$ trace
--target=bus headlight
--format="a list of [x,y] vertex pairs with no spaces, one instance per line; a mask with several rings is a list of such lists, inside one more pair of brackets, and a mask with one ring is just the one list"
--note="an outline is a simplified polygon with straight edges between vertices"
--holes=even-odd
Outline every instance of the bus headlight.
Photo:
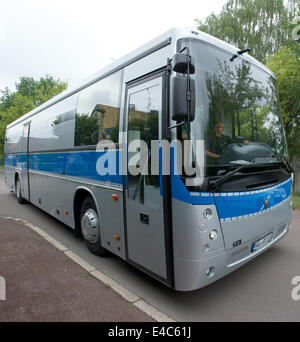
[[212,230],[209,234],[209,238],[212,240],[216,240],[218,236],[218,234],[216,230]]
[[209,268],[206,270],[206,275],[210,278],[214,276],[215,272],[215,267],[213,266]]
[[203,215],[205,219],[210,219],[212,217],[213,213],[211,209],[208,208],[204,210]]

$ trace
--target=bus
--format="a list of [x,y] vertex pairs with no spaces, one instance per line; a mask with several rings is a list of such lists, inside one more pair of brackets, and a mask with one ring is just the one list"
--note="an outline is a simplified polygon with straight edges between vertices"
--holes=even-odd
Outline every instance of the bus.
[[19,203],[30,202],[72,228],[76,235],[81,235],[90,252],[103,256],[109,251],[168,286],[179,291],[192,291],[203,287],[223,277],[263,253],[287,234],[291,226],[291,196],[292,170],[289,164],[285,134],[279,110],[275,76],[272,72],[248,53],[250,49],[241,50],[203,32],[182,28],[174,28],[101,70],[77,87],[64,91],[7,126],[5,140],[5,181],[9,189],[14,192]]

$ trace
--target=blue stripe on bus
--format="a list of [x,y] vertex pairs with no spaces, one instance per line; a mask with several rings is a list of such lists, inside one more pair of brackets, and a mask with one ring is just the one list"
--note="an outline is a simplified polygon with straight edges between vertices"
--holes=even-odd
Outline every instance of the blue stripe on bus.
[[6,154],[4,157],[5,165],[15,167],[22,168],[26,168],[27,164],[27,161],[26,154]]
[[[258,214],[273,208],[287,200],[291,195],[291,187],[292,181],[290,179],[276,186],[261,190],[246,192],[218,193],[189,192],[186,188],[180,177],[176,175],[172,175],[172,198],[177,199],[186,203],[194,205],[204,205],[215,204],[219,215],[219,218],[223,220],[231,219],[238,219],[246,216]],[[268,206],[264,207],[265,202],[268,198]]]
[[177,175],[171,174],[172,180],[172,198],[194,205],[211,205],[215,204],[213,195],[212,193],[196,192],[189,192],[180,177]]
[[[291,195],[291,186],[292,182],[291,178],[275,186],[269,187],[262,190],[243,192],[219,193],[189,192],[181,179],[179,175],[175,174],[174,167],[176,164],[174,149],[176,150],[176,145],[171,148],[171,162],[172,198],[177,199],[186,203],[194,205],[211,205],[215,204],[218,210],[219,218],[223,220],[236,218],[259,213],[269,209],[273,208],[288,199]],[[262,210],[266,199],[268,199],[268,206]]]
[[[280,204],[286,200],[291,196],[291,189],[292,179],[287,180],[278,185],[261,190],[246,192],[220,193],[214,195],[217,208],[220,219],[237,219],[242,216],[255,215],[263,212],[267,210],[271,209]],[[264,207],[265,201],[268,200],[268,205]]]
[[185,185],[175,170],[174,165],[177,165],[176,155],[175,150],[176,152],[176,142],[172,142],[170,152],[171,165],[170,170],[171,168],[171,184],[172,198],[191,204],[196,205],[211,205],[215,204],[213,194],[209,193],[197,192],[192,192],[188,191]]
[[[99,174],[97,170],[97,162],[99,162],[99,157],[105,153],[109,154],[111,152],[103,152],[87,151],[85,152],[75,152],[53,153],[39,153],[29,154],[29,169],[37,171],[56,173],[71,176],[79,177],[113,183],[121,185],[122,183],[122,179],[121,170],[119,170],[119,154],[117,150],[115,161],[112,166],[115,171],[115,174]],[[5,157],[5,164],[9,166],[21,168],[26,168],[26,154],[7,154]]]
[[[215,193],[189,192],[180,177],[174,173],[173,152],[171,148],[171,168],[172,198],[194,205],[211,205],[216,204],[220,219],[236,218],[240,216],[250,215],[260,212],[266,199],[269,199],[269,206],[261,211],[274,207],[288,198],[291,194],[291,179],[288,180],[276,186],[257,191],[225,193]],[[97,171],[97,163],[100,157],[104,152],[87,151],[87,152],[42,153],[29,154],[29,169],[32,170],[56,173],[113,183],[120,185],[123,183],[121,168],[119,171],[119,152],[116,153],[116,168],[117,174],[113,175],[100,175]],[[5,154],[5,164],[9,166],[16,167],[21,169],[27,166],[27,154]],[[160,152],[160,164],[161,166],[162,156]],[[162,196],[162,185],[160,190]],[[127,183],[127,176],[124,181]]]

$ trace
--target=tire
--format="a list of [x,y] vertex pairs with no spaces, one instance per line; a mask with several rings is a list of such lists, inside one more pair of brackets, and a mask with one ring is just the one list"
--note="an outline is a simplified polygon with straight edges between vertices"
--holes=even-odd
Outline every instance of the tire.
[[96,206],[93,199],[89,195],[83,202],[81,207],[80,218],[80,227],[83,238],[89,250],[94,254],[100,256],[104,256],[106,253],[106,249],[102,247],[101,243],[100,234],[100,226],[99,217]]
[[21,184],[19,177],[17,177],[15,187],[16,194],[18,203],[22,204],[26,203],[26,200],[22,197]]

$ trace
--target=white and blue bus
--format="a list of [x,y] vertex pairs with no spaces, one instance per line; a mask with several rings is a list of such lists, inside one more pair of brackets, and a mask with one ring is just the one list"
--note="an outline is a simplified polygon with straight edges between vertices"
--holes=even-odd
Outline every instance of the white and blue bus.
[[65,91],[8,125],[5,140],[5,181],[10,190],[16,192],[19,203],[30,202],[69,226],[82,236],[87,246],[92,252],[101,256],[108,250],[172,288],[181,291],[191,291],[212,283],[256,257],[286,235],[290,228],[291,218],[291,180],[292,170],[289,165],[284,129],[279,112],[275,78],[272,72],[248,54],[248,49],[240,50],[203,32],[177,28],[167,32],[95,74],[80,86]]

